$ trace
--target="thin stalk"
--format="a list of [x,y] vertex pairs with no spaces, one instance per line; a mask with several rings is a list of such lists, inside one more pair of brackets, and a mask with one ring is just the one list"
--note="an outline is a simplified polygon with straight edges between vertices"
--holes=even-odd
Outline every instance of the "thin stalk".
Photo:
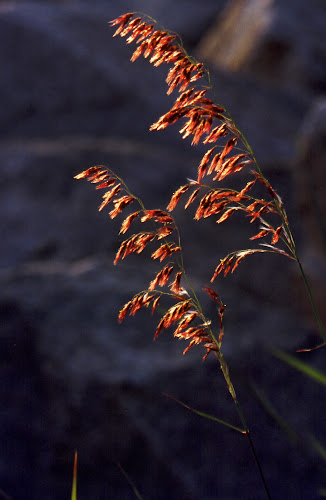
[[77,500],[77,461],[78,457],[77,452],[76,450],[74,456],[73,476],[72,489],[71,500]]
[[[291,232],[287,218],[284,211],[281,208],[278,200],[274,200],[275,205],[279,214],[283,221],[285,229],[290,241],[292,248],[292,253],[294,257],[298,264],[305,286],[313,311],[319,330],[320,334],[326,344],[326,333],[324,327],[317,309],[315,303],[312,293],[311,289],[306,276],[301,263],[296,253],[296,249],[294,239]],[[248,151],[252,158],[260,175],[265,179],[261,169],[250,145],[244,134],[240,129],[235,123],[231,116],[228,113],[228,119],[231,124],[238,133],[245,147]],[[207,70],[208,77],[208,81],[211,89],[215,96],[215,93],[211,84],[209,72]]]
[[133,491],[134,494],[138,500],[144,500],[143,497],[125,470],[118,461],[116,464],[119,469],[123,475],[126,479],[130,486]]
[[325,343],[326,343],[326,333],[322,322],[319,314],[316,307],[311,290],[311,289],[299,258],[297,256],[297,262],[304,282],[309,299],[311,305],[318,325],[319,331]]
[[230,378],[229,371],[228,367],[224,359],[222,352],[219,350],[216,355],[220,363],[221,369],[226,382],[235,405],[238,414],[242,425],[244,429],[249,442],[250,447],[254,457],[255,463],[262,481],[266,496],[270,500],[272,500],[266,481],[255,447],[248,427],[241,407],[238,401],[235,390]]
[[[228,366],[221,351],[221,344],[216,338],[210,327],[209,329],[209,334],[216,346],[217,350],[215,354],[218,360],[225,380],[234,403],[242,425],[244,430],[244,434],[246,434],[254,459],[256,466],[262,481],[266,496],[270,500],[272,500],[266,481],[254,444],[248,427],[241,407],[238,401],[236,393],[232,382],[230,377],[229,370]],[[183,267],[184,275],[191,289],[195,301],[198,309],[204,321],[208,322],[207,321],[203,312],[200,302]]]
[[256,466],[259,472],[263,485],[266,495],[269,500],[272,500],[265,478],[254,444],[248,427],[247,426],[242,410],[239,404],[238,400],[233,401],[235,402],[236,408],[242,424],[245,430],[246,430],[246,434],[250,445],[251,450],[253,454]]
[[[305,286],[313,311],[319,330],[320,334],[326,344],[326,333],[315,303],[310,286],[308,282],[307,278],[302,265],[299,258],[296,253],[295,245],[293,237],[289,227],[288,221],[284,216],[283,210],[280,207],[277,201],[275,203],[279,213],[283,220],[286,230],[291,242],[293,248],[292,252],[298,264]],[[260,174],[263,175],[261,170],[255,157],[251,147],[245,137],[241,131],[239,131],[242,139],[247,147],[255,162],[257,168]]]
[[[220,349],[221,346],[211,329],[209,328],[210,335],[213,341],[219,350],[215,353],[218,360],[225,380],[234,403],[241,422],[243,428],[249,442],[249,445],[251,449],[257,469],[261,478],[266,495],[269,500],[272,500],[266,481],[254,444],[241,407],[238,400],[233,384],[230,377],[229,370],[228,366]],[[194,295],[195,300],[200,311],[204,319],[206,319],[202,311],[201,305],[192,286],[191,285],[190,280],[186,277],[188,283],[191,288]]]

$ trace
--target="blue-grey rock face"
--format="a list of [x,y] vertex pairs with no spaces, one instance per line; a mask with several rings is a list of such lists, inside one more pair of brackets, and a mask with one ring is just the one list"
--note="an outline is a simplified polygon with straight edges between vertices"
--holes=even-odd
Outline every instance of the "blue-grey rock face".
[[[65,0],[67,1],[0,1],[0,92],[1,98],[0,131],[1,166],[0,187],[0,278],[1,282],[0,311],[0,489],[13,500],[69,498],[74,450],[79,451],[78,498],[134,498],[134,494],[119,467],[119,463],[147,499],[263,499],[263,492],[244,436],[198,417],[161,394],[167,393],[192,406],[238,425],[237,416],[214,358],[202,365],[200,349],[183,356],[184,343],[173,340],[168,330],[153,344],[152,339],[159,317],[140,313],[118,326],[117,311],[137,292],[146,288],[159,268],[149,260],[149,253],[111,265],[122,238],[118,234],[122,218],[111,221],[106,210],[97,212],[101,197],[90,184],[72,179],[78,172],[96,164],[106,165],[120,174],[148,208],[165,208],[173,191],[195,174],[204,151],[180,139],[177,126],[158,133],[147,130],[168,109],[172,99],[166,95],[165,68],[152,68],[147,61],[128,62],[133,49],[112,36],[108,21],[129,10],[145,11],[167,28],[179,32],[190,52],[197,53],[201,42],[212,27],[219,28],[227,1],[203,0],[118,2]],[[298,432],[313,430],[322,443],[323,390],[303,377],[299,380],[292,371],[271,356],[262,343],[293,350],[319,341],[309,316],[305,315],[296,268],[277,256],[251,257],[230,278],[217,280],[216,287],[226,303],[225,354],[275,498],[315,498],[323,477],[314,461],[289,442],[268,413],[257,403],[255,385]],[[302,220],[311,217],[311,207],[302,206],[302,169],[319,143],[307,123],[314,126],[315,87],[305,80],[291,88],[286,81],[261,76],[252,64],[247,74],[214,67],[211,75],[219,100],[231,111],[253,146],[261,165],[285,202],[301,248],[309,255],[317,240],[302,229]],[[220,226],[213,221],[194,222],[191,208],[174,213],[182,234],[187,267],[198,293],[207,284],[220,258],[236,248],[247,248],[255,229],[240,216]],[[312,37],[314,22],[317,34],[325,8],[313,1],[309,28]],[[299,43],[304,15],[291,20],[294,44]],[[318,154],[313,166],[320,186],[325,181]],[[322,367],[323,352],[316,351],[308,360]],[[213,319],[216,314],[214,307],[202,293],[203,304]],[[319,258],[325,259],[318,243]],[[317,290],[321,296],[320,274]],[[305,149],[297,148],[303,140]]]

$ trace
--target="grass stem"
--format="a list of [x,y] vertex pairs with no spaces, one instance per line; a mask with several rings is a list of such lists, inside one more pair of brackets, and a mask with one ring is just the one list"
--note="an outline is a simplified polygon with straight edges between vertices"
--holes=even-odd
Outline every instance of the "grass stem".
[[324,341],[325,343],[326,341],[326,333],[321,319],[317,309],[315,303],[312,293],[312,292],[302,265],[298,257],[297,256],[297,261],[305,286],[309,299],[311,305],[317,322],[320,334]]
[[237,399],[234,402],[239,416],[241,421],[242,425],[246,431],[246,435],[248,439],[249,443],[255,462],[257,468],[262,481],[266,496],[269,500],[272,500],[272,498],[268,488],[264,473],[263,472],[253,441],[248,427],[246,423],[242,409]]
[[220,363],[221,369],[226,382],[235,405],[238,414],[243,428],[247,437],[254,459],[256,466],[263,484],[266,496],[269,500],[272,500],[262,467],[257,454],[248,426],[245,419],[243,411],[241,407],[237,398],[235,390],[230,378],[229,371],[228,367],[224,359],[222,352],[218,351],[216,355]]

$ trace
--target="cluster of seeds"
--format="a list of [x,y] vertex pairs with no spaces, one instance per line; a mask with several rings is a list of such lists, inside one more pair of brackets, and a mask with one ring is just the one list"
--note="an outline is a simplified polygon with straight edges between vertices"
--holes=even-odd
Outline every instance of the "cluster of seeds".
[[[218,339],[214,336],[195,294],[190,295],[181,285],[181,279],[186,277],[182,262],[182,252],[178,230],[171,213],[184,195],[189,194],[184,206],[185,210],[196,201],[195,220],[214,216],[218,225],[238,211],[244,212],[251,222],[260,221],[259,232],[250,239],[270,238],[263,248],[239,250],[232,252],[219,262],[211,278],[213,282],[218,274],[233,272],[246,256],[259,252],[274,252],[295,259],[295,247],[281,199],[261,172],[245,139],[224,108],[208,97],[209,86],[199,85],[198,81],[208,75],[203,65],[197,62],[187,54],[175,35],[163,30],[155,29],[155,23],[145,22],[142,17],[136,17],[134,13],[127,13],[112,21],[110,26],[117,26],[114,36],[126,37],[127,44],[136,43],[137,47],[131,58],[131,62],[142,56],[155,66],[167,63],[170,67],[166,80],[169,94],[178,89],[178,95],[170,110],[151,126],[149,130],[161,130],[182,120],[180,131],[182,138],[192,137],[192,145],[201,144],[209,148],[204,154],[198,167],[196,180],[190,179],[173,193],[166,210],[145,210],[141,201],[130,193],[122,181],[111,171],[101,166],[92,167],[76,176],[77,179],[86,178],[97,185],[96,189],[108,189],[104,195],[99,211],[112,202],[113,208],[108,214],[113,219],[136,200],[141,208],[127,215],[121,224],[120,234],[125,234],[136,219],[142,223],[150,221],[152,229],[133,234],[122,242],[117,252],[114,263],[133,253],[140,254],[149,244],[160,243],[150,257],[165,264],[150,283],[147,290],[138,294],[123,307],[119,315],[120,322],[128,315],[133,315],[141,308],[150,306],[154,312],[162,295],[169,295],[176,301],[163,316],[155,332],[155,339],[162,330],[175,325],[174,336],[190,341],[186,351],[193,345],[203,344],[206,349],[205,358],[210,351],[219,352],[223,335],[223,320],[224,306],[220,296],[209,287],[204,289],[211,299],[218,304],[220,322]],[[221,186],[221,181],[249,166],[251,178],[240,191]],[[253,194],[256,185],[264,187],[268,199]],[[279,248],[278,243],[283,243],[285,249]],[[161,291],[168,286],[168,292]]]
[[[220,314],[220,331],[218,343],[211,335],[208,324],[197,301],[190,297],[189,293],[180,285],[184,272],[180,259],[172,260],[176,255],[181,254],[181,247],[169,237],[178,232],[173,218],[168,212],[161,210],[146,210],[138,199],[129,192],[123,181],[111,171],[101,166],[96,166],[88,169],[75,176],[76,179],[86,179],[92,183],[97,184],[96,189],[110,189],[103,194],[103,200],[99,208],[101,210],[111,203],[114,207],[109,213],[111,220],[115,218],[128,206],[137,200],[141,209],[127,215],[121,225],[120,234],[125,234],[136,219],[140,222],[151,226],[151,230],[145,230],[134,234],[123,240],[116,254],[114,262],[115,263],[133,253],[141,254],[149,244],[159,243],[157,247],[151,254],[151,259],[162,261],[169,260],[149,284],[148,289],[137,294],[123,306],[119,314],[119,322],[123,321],[127,315],[133,316],[139,309],[151,307],[152,314],[156,309],[163,294],[172,298],[174,303],[165,313],[161,319],[156,330],[154,338],[158,336],[161,331],[175,325],[174,336],[179,339],[189,340],[189,344],[184,352],[188,351],[193,345],[203,344],[206,350],[205,359],[210,351],[219,351],[222,338],[222,319],[224,308],[220,297],[207,286],[206,291],[214,301],[218,303]],[[164,292],[164,286],[168,290]]]
[[[175,35],[163,30],[155,29],[155,24],[145,22],[142,17],[135,17],[135,13],[128,13],[111,22],[112,26],[119,25],[114,35],[127,36],[126,43],[135,42],[138,46],[131,58],[132,62],[140,56],[149,58],[149,62],[156,66],[166,63],[171,66],[166,79],[169,95],[177,88],[179,94],[170,110],[151,126],[149,130],[161,130],[181,119],[185,121],[180,130],[183,139],[192,135],[192,145],[202,144],[210,146],[203,156],[198,168],[197,180],[191,180],[174,192],[166,210],[172,211],[186,192],[192,191],[184,206],[188,208],[197,198],[199,202],[195,215],[196,220],[218,215],[217,223],[225,222],[235,211],[242,211],[250,218],[250,222],[258,220],[261,225],[258,233],[253,236],[252,240],[270,237],[269,243],[263,243],[265,249],[250,249],[234,252],[220,262],[213,275],[212,281],[218,273],[233,271],[245,257],[257,251],[276,252],[293,259],[295,254],[294,242],[289,229],[287,217],[281,199],[261,172],[243,136],[227,113],[223,106],[215,104],[213,100],[207,97],[209,86],[199,86],[197,81],[208,75],[202,63],[197,62],[187,54]],[[251,164],[249,173],[254,177],[239,191],[220,187],[219,183],[232,174],[239,172]],[[253,188],[258,183],[264,186],[268,199],[253,195]],[[275,225],[265,219],[272,214],[278,215],[279,223]],[[286,248],[282,249],[275,246],[281,239]],[[203,182],[205,177],[211,177],[209,186]]]

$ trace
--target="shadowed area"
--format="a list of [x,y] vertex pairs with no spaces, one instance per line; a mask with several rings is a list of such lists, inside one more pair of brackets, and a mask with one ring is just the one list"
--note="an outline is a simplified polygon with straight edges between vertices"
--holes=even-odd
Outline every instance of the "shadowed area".
[[[218,101],[228,109],[252,146],[263,171],[284,201],[300,253],[324,320],[325,258],[325,99],[326,9],[322,2],[283,0],[258,1],[196,0],[85,1],[79,0],[0,1],[1,110],[0,119],[1,178],[0,263],[0,491],[13,500],[70,498],[74,451],[78,449],[78,499],[135,498],[134,492],[119,468],[119,463],[146,499],[261,500],[264,494],[245,436],[198,416],[161,394],[166,393],[194,408],[240,426],[237,415],[214,356],[202,363],[203,349],[194,349],[182,357],[186,344],[173,339],[169,330],[152,341],[160,315],[142,312],[118,325],[118,311],[136,293],[146,288],[161,266],[150,260],[150,250],[112,265],[123,236],[118,235],[122,218],[110,220],[107,208],[98,214],[102,196],[90,185],[72,178],[93,165],[106,165],[122,177],[147,208],[165,208],[174,190],[196,175],[204,146],[192,147],[189,140],[182,141],[176,125],[159,132],[149,132],[149,126],[168,110],[173,101],[166,93],[166,67],[154,68],[141,58],[131,65],[132,47],[112,35],[108,22],[123,13],[136,10],[148,13],[165,27],[181,34],[188,52],[209,65]],[[224,353],[274,499],[318,498],[318,489],[324,487],[324,463],[309,439],[309,432],[324,446],[324,388],[274,358],[266,346],[270,345],[294,353],[298,348],[317,345],[320,341],[296,265],[277,255],[251,255],[228,278],[219,277],[213,285],[226,303]],[[213,219],[193,221],[194,207],[184,210],[181,205],[174,212],[181,232],[186,268],[208,315],[217,320],[216,306],[203,291],[221,258],[231,251],[252,245],[247,239],[258,231],[237,213],[220,226]],[[325,371],[324,350],[316,350],[300,358]],[[246,173],[229,182],[242,187]]]

